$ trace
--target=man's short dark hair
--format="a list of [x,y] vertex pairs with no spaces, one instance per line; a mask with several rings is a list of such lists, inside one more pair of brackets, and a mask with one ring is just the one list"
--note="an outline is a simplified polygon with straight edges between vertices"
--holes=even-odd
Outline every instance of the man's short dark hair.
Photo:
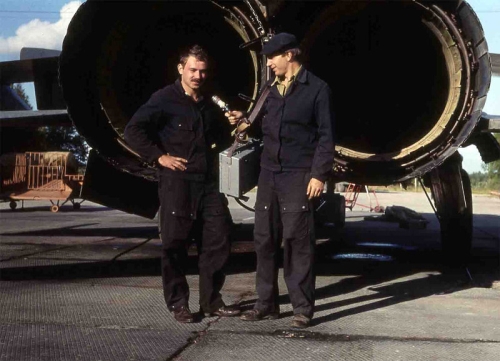
[[208,63],[208,55],[206,51],[200,46],[196,44],[195,44],[181,51],[179,59],[179,63],[184,67],[186,64],[189,57],[189,56],[193,56],[196,60],[201,61]]

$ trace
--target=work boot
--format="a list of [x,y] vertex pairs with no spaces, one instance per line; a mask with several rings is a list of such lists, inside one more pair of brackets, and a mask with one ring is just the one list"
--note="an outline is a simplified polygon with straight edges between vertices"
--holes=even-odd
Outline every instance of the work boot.
[[223,305],[223,306],[213,312],[205,313],[205,317],[215,316],[222,317],[231,317],[238,316],[241,312],[239,305],[228,305],[230,306]]
[[257,309],[253,309],[245,311],[241,314],[240,319],[246,321],[258,321],[264,319],[274,320],[279,318],[279,311],[267,312],[261,311]]
[[177,321],[181,323],[193,323],[194,321],[194,316],[189,309],[190,308],[186,305],[182,305],[177,307],[172,308],[172,312],[175,319]]
[[293,317],[291,325],[291,327],[295,328],[299,328],[301,329],[306,328],[309,326],[310,322],[311,319],[308,317],[302,314],[295,314]]

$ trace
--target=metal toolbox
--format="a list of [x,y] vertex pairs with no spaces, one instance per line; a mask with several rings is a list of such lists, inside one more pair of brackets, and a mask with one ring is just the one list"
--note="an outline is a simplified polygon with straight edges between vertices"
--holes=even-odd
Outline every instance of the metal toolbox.
[[260,168],[260,157],[263,146],[262,142],[255,140],[250,140],[249,142],[236,148],[231,157],[228,157],[229,149],[219,153],[219,188],[220,192],[233,197],[239,198],[252,189],[257,185]]

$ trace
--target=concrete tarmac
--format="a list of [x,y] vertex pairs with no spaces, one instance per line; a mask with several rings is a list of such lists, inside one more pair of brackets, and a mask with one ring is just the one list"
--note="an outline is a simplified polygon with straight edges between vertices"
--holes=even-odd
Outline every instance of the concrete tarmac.
[[[474,194],[474,234],[472,256],[467,268],[454,268],[443,265],[439,237],[439,224],[424,194],[409,192],[377,192],[376,197],[360,194],[356,207],[347,213],[347,223],[342,229],[329,225],[317,228],[317,289],[315,315],[310,328],[300,332],[291,328],[292,310],[281,270],[279,279],[281,318],[271,321],[247,322],[234,318],[206,317],[193,324],[178,324],[165,307],[161,286],[160,257],[161,247],[156,222],[86,202],[76,211],[68,204],[52,214],[47,201],[25,202],[24,209],[10,210],[7,203],[0,203],[0,361],[55,360],[287,360],[463,360],[500,361],[500,198]],[[229,200],[234,223],[234,239],[226,283],[222,293],[227,304],[237,303],[247,310],[255,303],[255,257],[252,244],[253,214]],[[425,229],[403,229],[397,223],[377,221],[378,214],[368,212],[370,207],[396,205],[408,207],[422,214],[429,222]],[[190,250],[188,279],[191,291],[190,310],[198,310],[198,282],[195,250],[193,246]],[[249,207],[253,206],[255,193],[250,193]]]

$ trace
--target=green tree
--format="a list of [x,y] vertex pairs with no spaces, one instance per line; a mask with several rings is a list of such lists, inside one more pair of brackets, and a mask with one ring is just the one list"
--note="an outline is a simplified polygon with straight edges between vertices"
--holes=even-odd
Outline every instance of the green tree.
[[74,127],[64,127],[61,126],[57,127],[43,127],[38,129],[43,135],[43,141],[41,145],[45,151],[68,151],[73,153],[80,165],[86,164],[87,157],[89,148],[83,137],[79,135],[79,134]]
[[[500,160],[497,160],[486,165],[487,172],[490,177],[500,177]],[[494,136],[500,144],[500,134],[498,133],[496,134],[494,134]]]
[[[500,160],[497,160],[486,165],[486,169],[488,177],[487,185],[487,189],[493,190],[500,191]],[[500,134],[496,133],[498,134],[494,134],[495,138],[500,142]]]
[[485,189],[486,185],[488,181],[488,174],[485,172],[475,172],[470,174],[469,175],[470,179],[472,188],[475,189],[480,190]]
[[[42,126],[35,129],[14,128],[9,130],[7,134],[2,134],[2,153],[9,152],[40,151],[69,151],[73,153],[81,166],[85,165],[89,148],[83,137],[81,137],[74,127],[68,127],[56,126],[54,127]],[[25,101],[32,110],[32,106],[22,84],[13,84],[12,87],[19,97]]]
[[17,94],[20,98],[24,100],[31,110],[33,108],[26,93],[22,84],[18,83],[14,84],[12,84],[11,87]]

